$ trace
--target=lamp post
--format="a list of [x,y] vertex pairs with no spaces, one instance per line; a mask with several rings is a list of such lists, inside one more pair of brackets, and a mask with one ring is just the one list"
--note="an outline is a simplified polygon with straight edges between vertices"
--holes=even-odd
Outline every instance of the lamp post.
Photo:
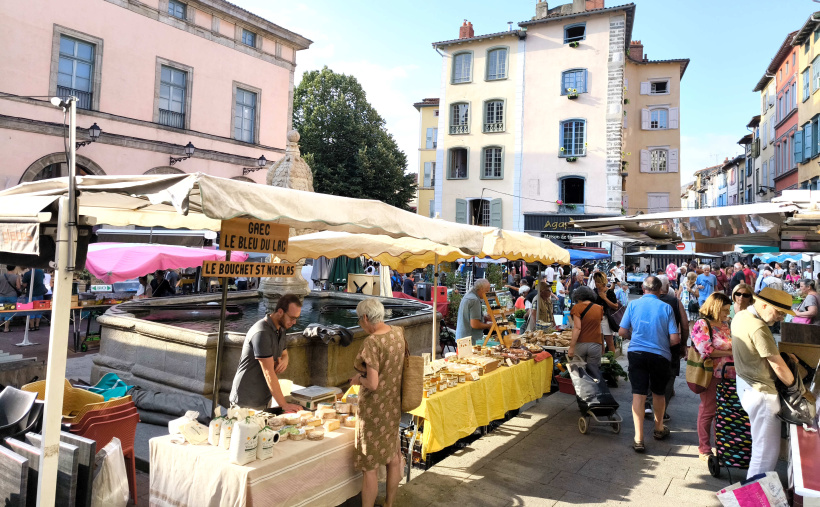
[[758,185],[758,189],[757,194],[762,197],[763,196],[770,191],[773,192],[776,190],[774,188],[762,185]]
[[170,165],[172,166],[176,163],[186,160],[192,156],[195,152],[195,146],[189,141],[184,148],[185,156],[177,158],[170,157]]
[[243,176],[248,174],[265,168],[268,162],[264,155],[261,155],[257,161],[257,167],[253,168],[243,168],[242,172]]
[[76,149],[90,144],[97,141],[101,134],[102,130],[95,122],[88,130],[90,140],[76,143]]

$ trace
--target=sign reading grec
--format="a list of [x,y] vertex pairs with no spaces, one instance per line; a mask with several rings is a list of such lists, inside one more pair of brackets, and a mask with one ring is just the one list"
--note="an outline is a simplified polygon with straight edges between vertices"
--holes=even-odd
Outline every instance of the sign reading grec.
[[221,224],[221,231],[220,248],[224,250],[236,250],[274,254],[287,254],[289,231],[289,226],[254,219],[236,218],[229,220],[223,220]]

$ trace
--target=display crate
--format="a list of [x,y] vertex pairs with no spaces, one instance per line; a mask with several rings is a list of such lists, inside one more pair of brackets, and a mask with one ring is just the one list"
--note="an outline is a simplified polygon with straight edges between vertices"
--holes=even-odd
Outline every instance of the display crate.
[[575,390],[571,378],[565,378],[560,376],[556,376],[555,378],[557,379],[559,392],[573,395],[577,395]]

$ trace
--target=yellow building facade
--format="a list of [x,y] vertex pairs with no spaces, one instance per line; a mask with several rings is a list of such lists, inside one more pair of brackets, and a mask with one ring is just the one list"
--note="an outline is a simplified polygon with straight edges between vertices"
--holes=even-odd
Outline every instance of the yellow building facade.
[[416,213],[431,218],[435,217],[434,195],[436,162],[436,154],[438,138],[438,128],[440,111],[438,98],[426,98],[412,105],[419,111],[419,155],[418,178],[417,202]]
[[679,197],[681,192],[680,169],[680,130],[681,114],[680,109],[681,81],[689,61],[688,59],[660,60],[650,60],[644,55],[642,41],[632,41],[625,67],[622,170],[624,196],[622,206],[625,214],[632,215],[640,211],[646,213],[673,211],[680,207]]
[[816,190],[820,189],[820,165],[815,160],[820,154],[820,11],[812,14],[793,39],[791,45],[797,48],[797,62],[798,84],[797,89],[798,131],[795,137],[795,160],[798,164],[798,188]]

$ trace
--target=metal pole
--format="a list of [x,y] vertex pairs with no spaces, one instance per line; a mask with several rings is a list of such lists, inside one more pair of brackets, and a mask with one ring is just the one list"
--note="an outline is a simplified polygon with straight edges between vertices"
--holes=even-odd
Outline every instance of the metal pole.
[[40,449],[39,470],[37,488],[37,506],[50,507],[55,505],[55,498],[57,478],[64,384],[68,344],[72,279],[72,274],[67,268],[69,253],[76,246],[67,241],[69,228],[68,197],[59,197],[59,209],[56,244],[56,264],[52,305],[52,319],[50,330],[45,394],[44,401],[43,436]]
[[[219,405],[219,393],[221,381],[221,373],[222,351],[224,343],[227,298],[228,288],[228,276],[222,279],[222,288],[221,309],[218,334],[215,360],[216,364],[213,382],[213,388],[212,399],[214,415],[216,415],[216,409]],[[226,255],[225,260],[230,262],[231,251],[226,249]]]
[[437,324],[437,290],[439,277],[438,266],[438,256],[436,252],[434,256],[434,285],[432,299],[433,306],[432,337],[432,349],[431,360],[436,360],[436,346]]
[[[16,344],[16,345],[21,347],[26,346],[31,346],[38,344],[30,341],[29,340],[29,329],[30,323],[31,313],[26,313],[26,322],[23,342]],[[35,273],[34,268],[30,268],[31,275],[29,285],[29,293],[28,302],[31,302],[33,296],[34,276]]]

